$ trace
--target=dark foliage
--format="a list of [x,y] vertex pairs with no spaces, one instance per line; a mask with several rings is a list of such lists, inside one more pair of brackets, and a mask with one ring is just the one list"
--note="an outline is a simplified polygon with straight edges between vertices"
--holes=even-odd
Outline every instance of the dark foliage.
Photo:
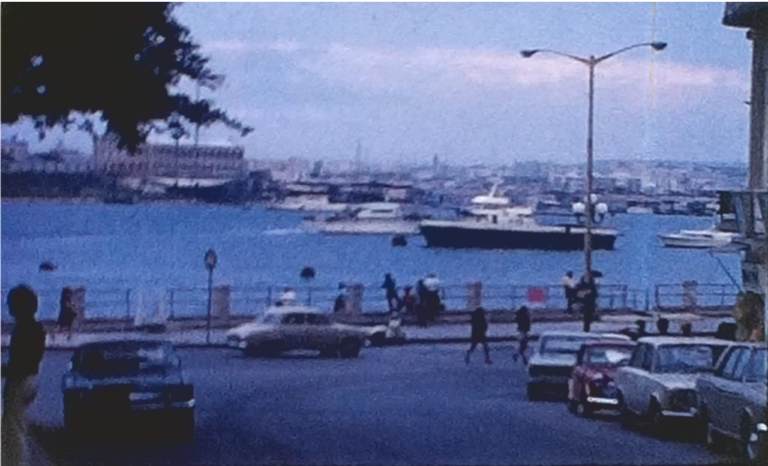
[[118,136],[120,146],[133,151],[153,129],[174,130],[180,118],[203,127],[219,122],[244,134],[252,130],[216,108],[207,100],[196,101],[182,93],[172,93],[170,89],[186,77],[209,89],[218,88],[223,78],[208,68],[208,60],[199,53],[199,46],[192,41],[189,31],[172,17],[173,3],[2,3],[2,123],[13,124],[23,117],[31,117],[42,138],[46,129],[60,124],[66,129],[75,122],[71,117],[74,112],[90,115],[99,112],[107,125],[107,132]]

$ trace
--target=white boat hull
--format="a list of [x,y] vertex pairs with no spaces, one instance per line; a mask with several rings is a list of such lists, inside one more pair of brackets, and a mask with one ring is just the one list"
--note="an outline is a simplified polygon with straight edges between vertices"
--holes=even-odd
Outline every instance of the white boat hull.
[[399,221],[337,221],[335,222],[308,222],[304,225],[310,230],[330,235],[403,235],[410,236],[419,234],[419,226],[417,222]]
[[717,248],[721,248],[732,243],[732,237],[729,236],[720,238],[709,238],[703,237],[699,238],[673,234],[671,235],[659,235],[665,247],[678,248],[710,249]]

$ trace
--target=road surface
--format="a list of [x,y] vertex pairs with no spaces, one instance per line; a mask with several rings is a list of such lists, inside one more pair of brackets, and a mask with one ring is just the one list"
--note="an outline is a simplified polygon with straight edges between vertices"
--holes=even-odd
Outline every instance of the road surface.
[[514,365],[509,343],[492,349],[494,364],[487,367],[478,351],[469,367],[463,361],[464,346],[446,345],[364,349],[359,360],[323,360],[311,354],[288,355],[274,359],[246,359],[234,350],[194,349],[180,351],[184,364],[196,387],[197,411],[197,431],[195,443],[186,445],[136,443],[80,447],[69,445],[62,430],[61,376],[72,353],[54,350],[46,355],[40,379],[40,394],[31,412],[41,444],[56,463],[69,465],[108,464],[195,464],[204,465],[289,464],[312,465],[341,464],[387,465],[606,464],[709,464],[735,461],[712,454],[690,441],[656,439],[637,431],[622,430],[615,418],[581,419],[568,413],[562,401],[528,402],[525,395],[526,372],[521,364]]

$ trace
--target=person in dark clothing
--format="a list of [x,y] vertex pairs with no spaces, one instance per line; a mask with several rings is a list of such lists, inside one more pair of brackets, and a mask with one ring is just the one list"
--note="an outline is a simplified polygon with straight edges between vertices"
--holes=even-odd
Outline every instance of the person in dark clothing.
[[574,313],[574,305],[576,301],[576,284],[573,275],[573,271],[568,271],[563,279],[564,294],[567,301],[567,306],[566,313]]
[[659,335],[663,336],[668,335],[670,323],[668,319],[664,318],[661,318],[657,320],[656,324]]
[[589,279],[585,276],[580,281],[577,290],[580,303],[581,301],[583,312],[583,331],[588,333],[591,329],[591,323],[595,320],[597,308],[597,303],[598,293],[596,284],[593,277]]
[[346,308],[346,287],[344,283],[339,283],[338,288],[338,294],[334,302],[334,306],[333,311],[335,313],[343,312]]
[[397,286],[395,281],[390,273],[385,274],[385,279],[382,288],[385,289],[385,293],[388,307],[388,310],[391,312],[397,309],[399,305],[399,297],[397,291]]
[[485,356],[485,361],[487,365],[492,363],[490,357],[486,334],[488,327],[484,309],[482,307],[478,307],[472,314],[471,319],[471,345],[467,352],[466,351],[465,360],[466,364],[469,364],[471,355],[474,351],[478,344],[482,344]]
[[692,323],[688,322],[683,322],[680,327],[682,336],[685,337],[691,337],[692,335]]
[[[77,314],[74,308],[74,289],[67,287],[62,289],[60,301],[60,311],[57,322],[58,330],[56,331],[60,332],[67,331],[67,340],[71,340],[72,334],[72,330]],[[52,339],[53,337],[55,334],[52,334]]]
[[15,465],[28,465],[26,444],[27,432],[27,410],[37,395],[36,380],[42,358],[44,354],[46,333],[42,326],[35,318],[38,308],[37,294],[27,285],[21,285],[10,290],[7,301],[9,312],[16,322],[11,338],[8,362],[2,369],[2,375],[6,380],[3,402],[2,427],[2,464]]
[[416,285],[416,291],[417,305],[416,309],[418,324],[422,327],[427,327],[427,291],[423,284],[423,280],[419,280]]
[[517,323],[519,343],[518,351],[513,356],[514,363],[518,361],[518,357],[522,358],[524,364],[527,365],[528,361],[526,354],[529,338],[529,333],[531,329],[531,320],[528,308],[526,306],[522,306],[516,313],[514,322]]
[[404,289],[404,296],[401,304],[401,308],[404,308],[407,315],[411,315],[415,314],[418,300],[414,291],[411,286],[405,286]]

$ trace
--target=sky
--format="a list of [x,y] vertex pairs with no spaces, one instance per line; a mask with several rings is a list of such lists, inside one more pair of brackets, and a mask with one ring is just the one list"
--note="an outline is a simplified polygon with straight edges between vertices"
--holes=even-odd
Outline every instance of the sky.
[[[607,3],[184,3],[174,13],[191,31],[214,70],[226,75],[225,85],[213,94],[203,90],[203,94],[256,130],[244,139],[221,127],[202,131],[201,142],[232,142],[245,146],[247,158],[297,158],[353,161],[360,140],[364,162],[380,164],[428,163],[435,154],[448,163],[510,164],[517,161],[536,160],[566,163],[585,160],[587,121],[588,70],[585,65],[544,52],[526,60],[519,55],[520,49],[545,48],[582,56],[602,55],[632,44],[656,40],[668,42],[667,50],[655,53],[649,48],[638,48],[607,60],[597,67],[595,102],[595,159],[664,159],[676,161],[741,162],[747,159],[751,46],[743,30],[724,27],[721,23],[725,3]],[[89,149],[86,135],[67,134],[65,144]],[[3,127],[3,138],[15,132],[33,137],[23,124],[13,128]],[[58,138],[57,132],[36,148],[51,146]]]

